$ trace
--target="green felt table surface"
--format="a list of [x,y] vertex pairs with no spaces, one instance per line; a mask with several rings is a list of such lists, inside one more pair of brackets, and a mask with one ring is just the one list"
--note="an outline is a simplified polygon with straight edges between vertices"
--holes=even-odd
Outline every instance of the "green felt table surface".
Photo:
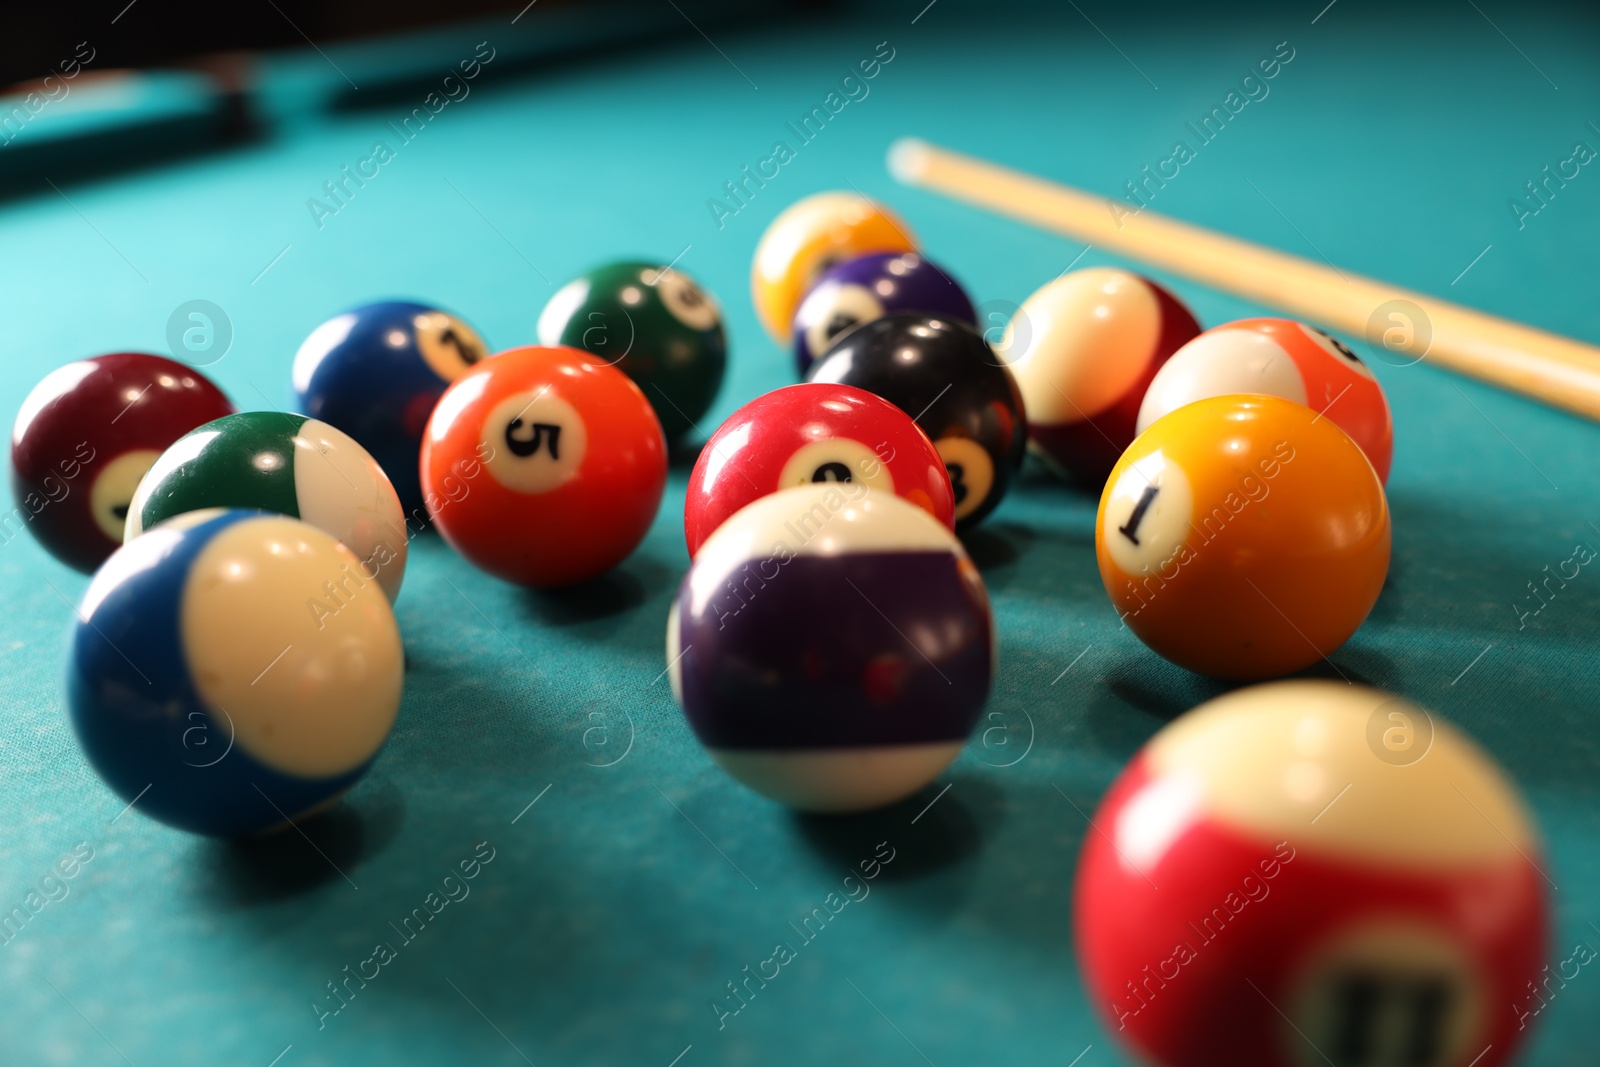
[[[85,582],[22,535],[0,546],[0,910],[18,904],[73,849],[93,856],[0,952],[0,1064],[457,1064],[1127,1064],[1085,997],[1068,920],[1075,862],[1093,806],[1135,749],[1173,716],[1227,688],[1164,663],[1117,624],[1095,572],[1092,499],[1034,469],[969,543],[995,601],[1002,659],[980,734],[935,786],[890,811],[836,821],[796,817],[727,779],[696,743],[662,678],[666,607],[687,564],[680,520],[687,466],[677,464],[650,537],[614,574],[576,593],[530,594],[478,573],[432,536],[419,537],[397,611],[410,661],[403,705],[388,749],[337,811],[297,833],[243,846],[185,836],[124,808],[83,760],[66,720],[61,687],[65,636]],[[1037,9],[916,0],[682,37],[501,74],[493,64],[407,144],[391,128],[422,99],[284,115],[259,142],[163,168],[61,186],[0,205],[0,298],[6,324],[0,410],[13,412],[36,379],[68,359],[124,348],[164,351],[168,314],[189,299],[213,300],[232,320],[232,349],[207,371],[243,408],[287,405],[291,354],[313,325],[372,298],[417,297],[460,311],[498,348],[527,342],[552,287],[608,258],[672,259],[722,298],[732,348],[729,376],[705,430],[747,399],[791,380],[791,361],[756,326],[746,276],[760,231],[784,205],[819,189],[854,188],[892,203],[978,301],[1018,301],[1067,267],[1116,259],[893,183],[882,161],[891,140],[908,133],[1110,195],[1158,161],[1283,41],[1294,58],[1156,197],[1154,210],[1591,341],[1599,340],[1600,172],[1586,165],[1520,226],[1507,201],[1583,143],[1600,147],[1600,22],[1574,5],[1299,3],[1267,7],[1083,4]],[[1394,565],[1372,618],[1331,660],[1341,673],[1411,696],[1485,742],[1524,789],[1543,831],[1554,915],[1553,964],[1581,940],[1600,945],[1595,637],[1600,581],[1587,567],[1534,616],[1526,587],[1583,545],[1600,546],[1600,427],[1441,371],[1372,359],[1395,412]],[[895,859],[746,1009],[720,1024],[710,1005],[884,841]],[[1592,1063],[1600,978],[1584,970],[1543,1011],[1520,1062],[1541,1067]],[[786,129],[883,43],[894,57],[810,144]],[[494,858],[414,942],[393,929],[485,841]],[[721,226],[706,202],[782,139],[795,157]],[[381,140],[395,157],[320,226],[306,202]],[[381,941],[397,956],[335,1016],[312,1007]],[[339,75],[312,53],[267,62],[264,88],[338,82]],[[516,25],[437,37],[440,78],[481,40],[537,31],[537,7]],[[1208,325],[1266,310],[1165,277]]]

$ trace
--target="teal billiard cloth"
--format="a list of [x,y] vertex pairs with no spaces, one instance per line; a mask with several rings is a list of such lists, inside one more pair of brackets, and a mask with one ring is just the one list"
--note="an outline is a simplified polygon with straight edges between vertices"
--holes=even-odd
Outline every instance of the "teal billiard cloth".
[[[663,675],[666,610],[687,564],[680,518],[688,463],[678,462],[650,537],[618,571],[582,591],[530,594],[476,572],[431,534],[417,538],[397,612],[409,659],[404,701],[389,747],[338,810],[305,829],[247,845],[197,839],[155,824],[96,780],[67,726],[62,684],[66,634],[87,579],[56,564],[23,532],[0,544],[0,911],[24,914],[0,935],[0,1063],[97,1065],[454,1063],[682,1067],[753,1064],[1130,1064],[1084,995],[1069,917],[1075,861],[1099,797],[1139,746],[1174,716],[1226,689],[1163,662],[1120,626],[1100,586],[1093,550],[1094,500],[1035,468],[968,544],[996,605],[1001,659],[991,701],[970,746],[937,784],[893,810],[851,819],[798,819],[722,774],[690,734]],[[849,188],[891,203],[993,320],[1067,268],[1119,263],[1083,246],[894,183],[883,164],[888,145],[910,134],[1131,203],[1130,184],[1161,213],[1590,341],[1599,341],[1600,172],[1593,163],[1529,192],[1584,144],[1600,148],[1600,20],[1562,4],[1079,5],[1017,7],[911,0],[681,34],[644,47],[593,48],[561,62],[501,63],[546,11],[428,34],[437,82],[365,99],[342,82],[381,61],[379,46],[264,58],[256,140],[122,173],[58,173],[0,205],[0,299],[6,327],[0,410],[14,413],[35,380],[69,359],[127,348],[166,352],[169,315],[190,300],[213,301],[232,323],[231,348],[205,370],[245,409],[288,405],[292,354],[311,328],[346,307],[382,298],[420,299],[458,311],[497,348],[532,342],[539,309],[564,281],[612,258],[675,261],[721,299],[730,339],[730,371],[704,433],[745,400],[791,381],[792,358],[758,328],[748,293],[749,260],[765,224],[802,195]],[[1394,566],[1372,618],[1331,661],[1341,673],[1412,697],[1485,743],[1525,791],[1542,830],[1553,905],[1552,969],[1600,937],[1600,670],[1595,653],[1600,574],[1592,567],[1534,594],[1578,547],[1600,548],[1600,427],[1428,366],[1394,366],[1349,337],[1374,366],[1395,410]],[[1584,968],[1541,1007],[1522,1063],[1550,1067],[1591,1063],[1600,978]],[[1206,325],[1270,311],[1163,275]],[[486,43],[468,95],[431,110],[426,98]],[[1276,56],[1273,78],[1244,81]]]

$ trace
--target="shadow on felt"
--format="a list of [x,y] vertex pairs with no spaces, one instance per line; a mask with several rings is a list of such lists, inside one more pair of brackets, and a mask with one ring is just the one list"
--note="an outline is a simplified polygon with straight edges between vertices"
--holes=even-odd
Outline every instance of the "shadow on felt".
[[884,882],[914,881],[957,865],[978,853],[984,831],[977,814],[990,808],[978,804],[974,795],[985,788],[981,783],[970,783],[958,793],[955,783],[942,778],[896,804],[865,812],[838,814],[794,813],[793,820],[803,842],[818,854],[855,873],[861,860],[872,858],[880,842],[887,842],[895,851],[895,860],[881,870]]
[[973,562],[988,581],[992,581],[996,576],[994,572],[1006,570],[1020,558],[1038,537],[1031,528],[1016,523],[994,522],[967,531],[961,536],[962,543]]
[[398,834],[406,816],[403,798],[392,782],[380,781],[361,793],[359,800],[341,799],[333,807],[311,818],[258,837],[235,840],[206,840],[200,844],[199,869],[205,892],[234,907],[281,902],[342,880],[365,862],[383,851]]
[[[1256,681],[1237,681],[1206,677],[1168,662],[1148,648],[1130,645],[1118,651],[1116,659],[1101,668],[1103,684],[1094,686],[1089,699],[1089,710],[1084,719],[1098,747],[1124,760],[1129,759],[1155,731],[1200,705],[1238,689],[1285,680],[1328,680],[1390,690],[1399,686],[1392,660],[1369,647],[1342,646],[1330,656],[1290,675]],[[1130,707],[1140,714],[1132,717],[1127,712]]]
[[[1065,934],[1069,920],[1073,871],[1087,824],[1055,789],[1005,767],[980,772],[960,767],[905,801],[876,811],[846,816],[794,816],[802,843],[859,878],[859,861],[873,857],[881,841],[895,849],[894,861],[883,868],[874,886],[882,891],[885,905],[913,913],[918,924],[943,923],[960,914],[962,924],[972,923],[1030,945]],[[1014,818],[1030,829],[1027,834],[1003,833]],[[1078,797],[1074,802],[1089,812],[1098,801],[1092,797]]]
[[668,445],[668,462],[669,470],[687,472],[692,471],[705,447],[706,441],[695,440],[691,441],[677,441]]
[[675,583],[675,572],[661,561],[639,550],[614,569],[589,581],[563,588],[526,590],[519,599],[527,615],[541,625],[566,627],[598,622],[624,615],[654,598],[668,593]]

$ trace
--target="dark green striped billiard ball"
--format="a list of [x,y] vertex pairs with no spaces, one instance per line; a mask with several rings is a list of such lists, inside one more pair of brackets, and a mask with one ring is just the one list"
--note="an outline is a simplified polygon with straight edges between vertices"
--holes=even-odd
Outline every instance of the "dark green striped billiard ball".
[[352,596],[374,579],[391,602],[399,592],[407,555],[408,532],[398,496],[378,462],[350,436],[324,422],[298,414],[256,411],[229,415],[200,426],[179,439],[160,455],[138,486],[128,510],[125,538],[129,542],[157,523],[181,514],[212,508],[255,508],[300,519],[332,535],[354,553],[361,566],[342,583],[343,595]]
[[719,307],[711,296],[680,270],[643,262],[619,262],[596,269],[568,283],[549,300],[536,325],[539,344],[580,347],[624,371],[643,390],[670,441],[684,436],[709,409],[721,385],[726,361],[726,344]]

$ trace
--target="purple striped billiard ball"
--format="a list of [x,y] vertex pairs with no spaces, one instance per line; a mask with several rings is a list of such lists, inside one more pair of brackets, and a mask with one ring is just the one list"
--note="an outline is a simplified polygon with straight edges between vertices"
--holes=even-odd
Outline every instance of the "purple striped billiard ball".
[[950,530],[912,503],[854,482],[821,482],[779,491],[742,508],[702,543],[670,614],[666,649],[674,693],[694,731],[716,761],[745,785],[794,808],[812,811],[856,811],[892,804],[926,786],[955,758],[971,733],[987,698],[995,663],[994,626],[987,595],[976,569]]

